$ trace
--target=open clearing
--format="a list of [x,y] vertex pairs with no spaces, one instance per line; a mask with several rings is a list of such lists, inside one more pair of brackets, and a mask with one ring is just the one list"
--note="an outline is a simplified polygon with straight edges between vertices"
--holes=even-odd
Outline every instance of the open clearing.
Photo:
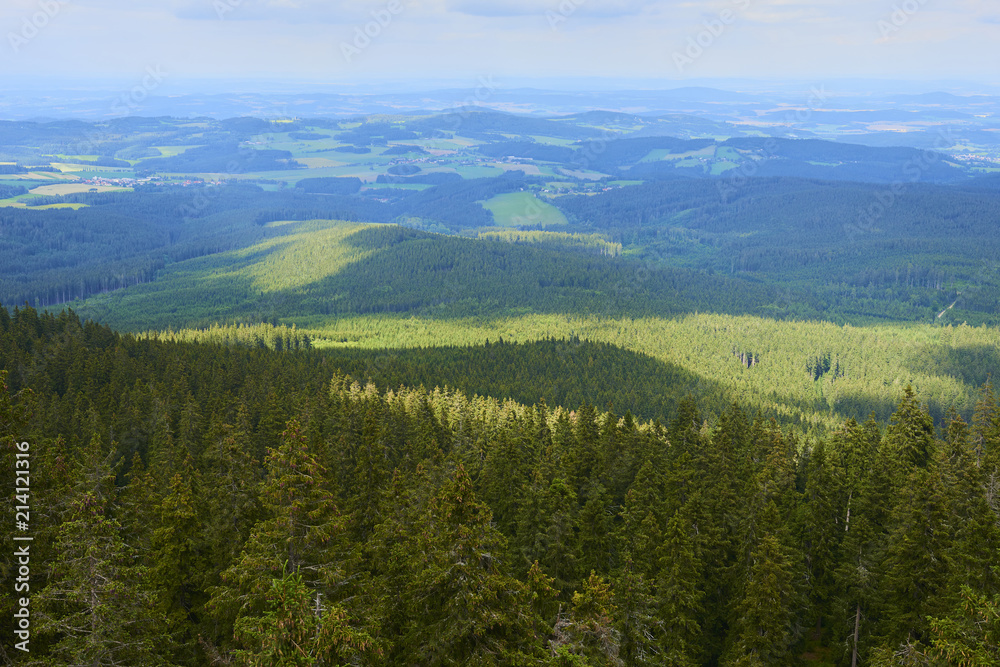
[[59,172],[40,172],[31,172],[20,174],[16,174],[6,175],[6,179],[19,180],[61,181],[72,180],[76,180],[76,176]]
[[543,227],[568,224],[567,220],[559,209],[538,199],[531,192],[516,192],[496,196],[485,202],[483,206],[492,212],[497,225],[506,227],[527,226],[539,225]]
[[131,188],[127,188],[114,186],[97,186],[84,183],[67,183],[63,184],[45,185],[34,188],[29,193],[34,195],[57,196],[85,192],[95,191],[100,192],[125,191],[131,191]]

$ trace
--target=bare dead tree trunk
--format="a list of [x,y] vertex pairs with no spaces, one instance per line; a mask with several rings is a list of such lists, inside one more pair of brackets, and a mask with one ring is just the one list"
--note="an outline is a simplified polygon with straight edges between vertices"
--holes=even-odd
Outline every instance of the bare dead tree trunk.
[[858,647],[859,631],[861,614],[860,611],[860,603],[858,603],[856,609],[856,615],[853,639],[852,656],[852,667],[857,667]]

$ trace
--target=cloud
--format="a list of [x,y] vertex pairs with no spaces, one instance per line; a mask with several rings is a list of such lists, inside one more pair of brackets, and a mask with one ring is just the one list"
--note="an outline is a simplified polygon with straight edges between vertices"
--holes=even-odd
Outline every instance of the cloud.
[[448,0],[447,7],[450,12],[489,18],[503,18],[527,16],[545,16],[547,12],[606,18],[621,18],[640,15],[650,8],[665,4],[661,2],[652,2],[641,0]]
[[545,12],[544,8],[539,8],[539,3],[528,0],[451,0],[446,7],[450,12],[490,18],[524,16],[529,15],[537,15]]
[[[265,21],[283,24],[351,24],[370,19],[373,12],[384,12],[392,0],[172,0],[173,13],[179,18],[189,20]],[[410,0],[396,0],[395,4],[405,9],[414,3]]]

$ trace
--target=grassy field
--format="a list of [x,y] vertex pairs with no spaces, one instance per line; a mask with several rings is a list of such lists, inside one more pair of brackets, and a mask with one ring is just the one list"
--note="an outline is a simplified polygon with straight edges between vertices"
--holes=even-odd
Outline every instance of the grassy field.
[[[89,206],[81,203],[58,203],[32,207],[32,210],[67,209],[77,210]],[[26,202],[20,199],[23,197],[31,197],[23,195],[19,197],[0,200],[0,207],[27,208]]]
[[607,178],[608,174],[603,173],[591,170],[574,170],[563,168],[558,168],[555,172],[559,175],[569,176],[581,180],[599,180],[603,178]]
[[577,143],[576,139],[571,139],[555,137],[549,137],[537,135],[531,135],[531,138],[538,143],[559,146],[571,146]]
[[738,164],[727,160],[713,162],[710,171],[711,175],[718,175],[735,168],[739,166]]
[[100,156],[96,154],[90,155],[78,155],[58,154],[55,156],[64,162],[69,163],[74,163],[84,161],[96,161]]
[[346,165],[346,162],[324,157],[296,157],[296,161],[304,165],[309,169],[313,169],[333,167],[342,167]]
[[644,157],[639,161],[643,163],[662,161],[669,155],[671,155],[671,150],[664,148],[660,149],[653,149]]
[[400,189],[421,191],[433,187],[431,184],[409,183],[369,183],[365,185],[365,189]]
[[504,173],[502,169],[495,167],[464,165],[459,164],[454,166],[454,170],[464,178],[469,179],[495,177]]
[[508,227],[514,227],[540,225],[544,227],[569,224],[564,214],[554,206],[538,199],[531,192],[515,192],[496,196],[485,202],[483,206],[492,212],[497,225]]
[[127,191],[133,191],[129,188],[113,186],[98,186],[85,183],[65,183],[67,184],[46,185],[34,188],[30,192],[31,195],[56,196],[93,191],[102,192]]
[[374,181],[379,172],[371,170],[366,166],[350,165],[346,165],[338,167],[321,167],[310,169],[302,169],[235,173],[213,172],[195,173],[165,173],[159,174],[166,178],[183,179],[187,177],[195,176],[208,181],[252,181],[262,179],[286,182],[293,185],[306,178],[356,176],[363,180]]
[[731,147],[718,147],[715,153],[716,159],[725,160],[736,162],[743,162],[746,158],[738,151]]
[[63,173],[75,176],[79,176],[81,172],[86,172],[95,174],[106,175],[113,177],[119,177],[126,174],[133,174],[133,169],[124,167],[107,167],[84,163],[54,162],[50,165]]
[[53,182],[67,181],[70,180],[74,181],[78,179],[77,175],[58,172],[51,172],[38,171],[21,174],[8,175],[9,179],[24,181],[28,180],[32,181]]
[[184,152],[189,149],[197,147],[196,145],[187,145],[185,146],[153,146],[153,148],[161,152],[161,157],[174,157]]

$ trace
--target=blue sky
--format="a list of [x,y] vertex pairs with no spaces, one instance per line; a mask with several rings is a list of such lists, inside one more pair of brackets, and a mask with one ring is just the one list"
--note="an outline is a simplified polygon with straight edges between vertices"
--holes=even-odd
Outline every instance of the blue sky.
[[0,77],[70,77],[82,83],[92,79],[141,80],[152,67],[174,89],[204,79],[273,79],[362,86],[421,79],[470,85],[485,76],[509,82],[568,77],[600,77],[661,82],[667,87],[713,78],[790,79],[818,83],[831,78],[862,77],[914,80],[958,79],[995,86],[1000,83],[1000,5],[982,0],[732,0],[687,1],[581,0],[5,0],[0,5]]

